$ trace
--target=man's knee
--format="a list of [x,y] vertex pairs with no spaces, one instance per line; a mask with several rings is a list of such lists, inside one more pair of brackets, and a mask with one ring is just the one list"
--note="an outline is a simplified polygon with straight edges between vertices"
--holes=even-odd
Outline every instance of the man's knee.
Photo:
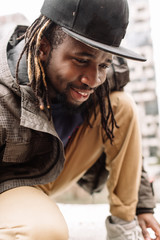
[[[69,239],[68,234],[68,230],[66,225],[62,221],[58,223],[57,223],[55,219],[55,221],[51,223],[50,221],[49,223],[47,219],[46,219],[45,218],[43,223],[43,220],[41,223],[37,224],[36,223],[31,226],[30,227],[30,238],[28,239],[35,240],[67,240]],[[45,223],[45,219],[47,221]]]
[[3,237],[4,240],[7,239],[7,240],[16,239],[15,237],[20,236],[20,239],[33,240],[68,240],[68,229],[65,221],[57,205],[45,194],[43,192],[32,187],[20,187],[8,191],[0,195],[0,240],[2,235],[7,237]]
[[55,210],[54,208],[54,212],[50,211],[51,215],[47,214],[43,214],[43,212],[41,216],[38,216],[42,218],[35,218],[36,221],[31,222],[32,224],[29,223],[30,230],[31,234],[31,239],[36,240],[68,240],[68,229],[65,221],[58,208]]

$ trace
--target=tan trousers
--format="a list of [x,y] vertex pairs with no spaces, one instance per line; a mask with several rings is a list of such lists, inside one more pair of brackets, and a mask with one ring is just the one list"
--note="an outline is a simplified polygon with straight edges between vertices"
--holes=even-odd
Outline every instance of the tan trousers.
[[55,203],[45,194],[40,190],[33,187],[19,187],[5,192],[0,195],[0,240],[68,240],[68,229],[64,219],[59,209]]
[[[65,190],[75,182],[85,173],[88,168],[92,166],[104,150],[107,155],[106,167],[110,172],[109,178],[107,182],[109,193],[110,208],[111,214],[118,217],[129,221],[134,218],[138,195],[138,191],[140,179],[141,165],[141,140],[136,107],[130,96],[123,92],[115,92],[111,94],[111,99],[114,115],[119,127],[114,130],[115,137],[112,146],[101,127],[100,120],[100,113],[95,121],[93,116],[90,118],[94,128],[84,125],[80,127],[76,135],[67,147],[66,152],[66,160],[64,168],[61,174],[54,182],[41,186],[36,186],[49,195],[54,195],[59,194]],[[62,215],[56,205],[48,196],[38,189],[31,187],[21,187],[7,191],[0,195],[0,240],[10,240],[14,239],[25,240],[63,240],[68,239],[67,227]]]

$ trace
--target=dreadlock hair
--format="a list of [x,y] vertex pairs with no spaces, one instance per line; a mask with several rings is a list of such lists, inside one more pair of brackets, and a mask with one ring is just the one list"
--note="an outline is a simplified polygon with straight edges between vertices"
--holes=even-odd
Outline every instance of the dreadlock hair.
[[[114,113],[113,112],[109,95],[110,95],[110,91],[109,84],[107,80],[107,78],[105,82],[105,83],[98,88],[96,92],[98,99],[100,107],[101,115],[101,122],[102,126],[106,131],[107,136],[110,140],[112,144],[113,137],[114,139],[114,135],[113,133],[114,127],[117,127],[118,129],[118,126],[114,117]],[[106,97],[107,99],[108,105],[107,103],[108,108],[109,109],[107,109],[106,104]],[[109,120],[111,123],[111,127],[109,127]],[[107,110],[106,112],[106,108]]]
[[[114,136],[113,132],[114,128],[114,127],[119,128],[114,117],[114,115],[111,104],[110,97],[110,89],[109,84],[107,78],[106,81],[95,90],[94,94],[91,95],[91,100],[87,109],[87,111],[85,111],[85,114],[87,114],[87,118],[88,124],[89,124],[91,128],[92,126],[89,121],[90,117],[94,110],[94,112],[95,120],[97,116],[96,108],[97,106],[97,102],[99,104],[99,108],[101,113],[101,124],[106,133],[107,136],[111,143],[112,144]],[[107,103],[106,101],[107,98]]]
[[34,92],[41,110],[44,110],[45,106],[45,104],[49,110],[50,108],[50,102],[48,92],[48,88],[46,80],[45,72],[44,67],[39,57],[39,52],[41,41],[44,35],[50,43],[51,47],[51,50],[61,44],[66,35],[61,29],[60,26],[57,25],[52,21],[46,17],[42,15],[40,17],[36,19],[30,27],[28,27],[25,33],[21,38],[21,39],[25,38],[25,44],[18,61],[17,63],[16,72],[16,79],[18,83],[18,75],[19,65],[22,57],[25,52],[26,54],[27,64],[28,74],[29,84],[32,88]]
[[[25,39],[25,44],[17,63],[16,72],[16,79],[19,84],[18,77],[19,65],[21,60],[24,53],[26,53],[28,72],[29,85],[31,86],[35,94],[38,103],[41,110],[44,110],[46,105],[49,110],[50,108],[50,102],[44,67],[40,60],[39,55],[39,50],[42,37],[45,36],[50,43],[51,47],[51,50],[55,48],[60,44],[61,44],[66,36],[61,27],[56,24],[45,16],[41,15],[40,17],[36,19],[30,27],[28,27],[25,33],[20,39]],[[111,144],[114,137],[113,130],[114,126],[118,127],[114,118],[114,114],[113,113],[109,96],[109,85],[107,79],[106,82],[102,85],[97,88],[94,94],[92,94],[91,99],[92,106],[87,107],[87,111],[85,111],[88,124],[92,127],[89,121],[90,113],[94,111],[95,118],[96,120],[96,111],[97,101],[100,107],[101,117],[101,122],[102,126],[111,142]],[[106,110],[106,96],[108,101],[108,113]],[[111,119],[111,124],[109,128],[109,122]],[[51,116],[51,110],[50,112],[50,118]]]

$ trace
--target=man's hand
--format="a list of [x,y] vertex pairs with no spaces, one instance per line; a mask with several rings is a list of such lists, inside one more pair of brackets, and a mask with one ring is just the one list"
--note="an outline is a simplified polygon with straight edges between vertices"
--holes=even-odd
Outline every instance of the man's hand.
[[142,232],[145,240],[152,240],[152,238],[150,236],[149,231],[148,233],[147,228],[150,228],[154,231],[156,238],[154,239],[159,240],[160,240],[160,225],[154,217],[153,214],[149,213],[144,213],[146,214],[142,214],[138,215],[138,219],[140,227],[142,228]]

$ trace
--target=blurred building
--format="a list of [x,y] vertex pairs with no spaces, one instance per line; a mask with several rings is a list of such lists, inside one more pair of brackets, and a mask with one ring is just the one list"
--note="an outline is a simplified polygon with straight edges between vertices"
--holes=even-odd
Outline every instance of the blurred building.
[[156,92],[156,84],[153,53],[153,49],[151,36],[150,15],[149,3],[148,0],[129,0],[130,8],[130,22],[127,35],[126,42],[127,46],[146,57],[147,61],[143,63],[129,60],[128,62],[130,69],[130,83],[125,87],[126,91],[130,92],[135,100],[137,104],[139,112],[140,124],[142,136],[143,153],[144,159],[150,163],[159,162],[160,150],[160,142],[159,125],[159,121],[158,102]]

